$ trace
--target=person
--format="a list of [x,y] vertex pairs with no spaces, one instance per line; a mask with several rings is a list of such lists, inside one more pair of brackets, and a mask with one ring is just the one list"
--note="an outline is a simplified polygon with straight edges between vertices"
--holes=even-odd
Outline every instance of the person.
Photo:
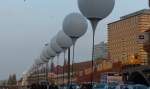
[[28,85],[27,84],[26,89],[30,89],[30,86]]
[[71,85],[69,89],[73,89],[73,87]]
[[129,89],[126,85],[124,89]]
[[58,87],[59,86],[55,85],[56,84],[52,82],[50,86],[49,85],[49,89],[58,89]]
[[31,89],[36,89],[36,84],[32,84],[31,87]]

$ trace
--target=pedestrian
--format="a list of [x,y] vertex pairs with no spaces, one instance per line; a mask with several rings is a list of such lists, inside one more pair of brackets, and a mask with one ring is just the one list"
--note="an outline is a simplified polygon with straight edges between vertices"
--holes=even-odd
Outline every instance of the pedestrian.
[[58,89],[58,86],[56,85],[55,84],[53,81],[49,87],[49,89]]
[[32,84],[31,87],[31,89],[36,89],[36,84]]

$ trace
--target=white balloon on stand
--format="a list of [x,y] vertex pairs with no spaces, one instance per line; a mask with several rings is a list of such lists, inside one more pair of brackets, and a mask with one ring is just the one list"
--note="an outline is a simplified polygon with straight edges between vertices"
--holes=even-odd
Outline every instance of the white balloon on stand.
[[92,50],[92,71],[91,78],[91,82],[93,82],[93,78],[94,64],[94,52],[95,36],[95,32],[97,25],[99,21],[105,18],[111,13],[113,9],[115,4],[115,0],[78,0],[78,5],[79,9],[81,12],[91,23],[93,31],[93,35]]

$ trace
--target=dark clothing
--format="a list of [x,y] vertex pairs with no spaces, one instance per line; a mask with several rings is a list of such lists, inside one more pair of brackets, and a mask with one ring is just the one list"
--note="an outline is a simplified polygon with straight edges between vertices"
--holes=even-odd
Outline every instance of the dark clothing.
[[49,88],[50,89],[58,89],[58,86],[54,85],[50,85]]
[[37,89],[36,84],[32,84],[31,87],[31,89]]
[[69,89],[73,89],[73,87],[71,85]]

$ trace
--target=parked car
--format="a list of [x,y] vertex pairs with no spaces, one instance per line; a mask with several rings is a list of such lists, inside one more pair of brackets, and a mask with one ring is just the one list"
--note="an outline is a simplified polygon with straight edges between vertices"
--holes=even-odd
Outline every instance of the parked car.
[[137,84],[133,86],[133,89],[148,89],[148,87],[144,85],[138,84]]
[[123,85],[119,85],[115,88],[118,89],[148,89],[148,87],[144,85],[139,84],[133,85],[125,84]]
[[109,85],[108,84],[104,84],[100,83],[99,84],[95,84],[93,88],[94,89],[108,89]]
[[80,89],[80,86],[76,83],[72,83],[68,84],[64,84],[64,86],[62,86],[62,89]]
[[112,82],[108,84],[108,89],[116,89],[116,88],[118,84],[117,82]]
[[45,80],[42,80],[38,82],[40,83],[38,84],[43,85],[49,85],[49,82]]
[[116,86],[116,89],[133,89],[133,85],[126,84],[123,84]]
[[93,89],[116,89],[116,86],[119,84],[113,83],[98,83],[94,85]]
[[93,83],[89,82],[84,82],[83,84],[82,82],[80,89],[93,89],[96,85],[98,83],[94,82]]

